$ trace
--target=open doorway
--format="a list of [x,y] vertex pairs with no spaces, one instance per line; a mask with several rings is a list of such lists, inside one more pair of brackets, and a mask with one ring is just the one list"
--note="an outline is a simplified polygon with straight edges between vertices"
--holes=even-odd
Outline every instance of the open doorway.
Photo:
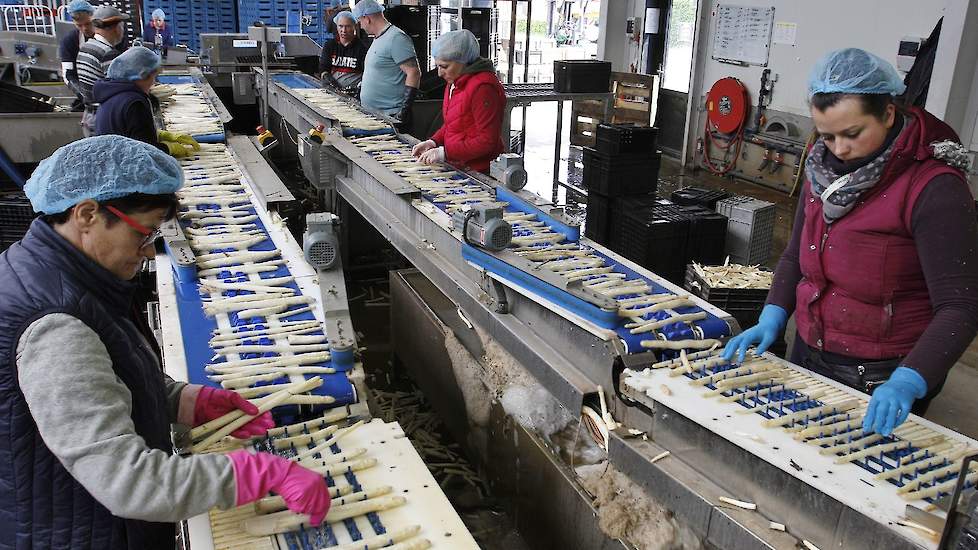
[[[504,83],[541,83],[554,82],[553,67],[556,60],[596,58],[601,0],[498,0],[497,5],[499,24],[500,48],[497,68]],[[545,197],[550,197],[554,173],[554,143],[557,124],[557,108],[554,102],[542,102],[524,108],[518,107],[513,110],[511,143],[514,151],[522,151],[529,178],[526,189]],[[568,173],[579,169],[579,153],[573,156],[569,147],[570,109],[569,104],[565,107],[559,167],[561,181],[568,181]],[[563,188],[560,194],[562,203],[564,194]],[[510,46],[511,35],[514,39]]]
[[689,96],[689,84],[693,58],[693,40],[695,29],[697,10],[697,0],[671,0],[668,13],[666,43],[661,84],[658,96],[655,122],[659,129],[658,142],[661,149],[666,153],[677,158],[681,155],[685,134],[685,122]]

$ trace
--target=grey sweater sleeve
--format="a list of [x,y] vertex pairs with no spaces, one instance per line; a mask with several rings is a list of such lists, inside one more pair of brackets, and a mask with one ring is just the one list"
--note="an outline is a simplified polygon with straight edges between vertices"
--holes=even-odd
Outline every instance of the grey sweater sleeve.
[[168,417],[171,423],[178,423],[178,415],[180,407],[181,397],[182,391],[188,384],[184,382],[177,382],[164,373],[164,379],[166,387],[166,396]]
[[229,508],[235,504],[236,492],[233,470],[229,459],[221,455],[178,456],[148,447],[143,438],[136,434],[131,418],[132,396],[127,387],[115,376],[107,350],[96,333],[80,320],[67,314],[48,314],[31,324],[18,341],[17,366],[20,386],[42,439],[71,475],[115,516],[157,522],[175,522],[205,512],[214,506]]

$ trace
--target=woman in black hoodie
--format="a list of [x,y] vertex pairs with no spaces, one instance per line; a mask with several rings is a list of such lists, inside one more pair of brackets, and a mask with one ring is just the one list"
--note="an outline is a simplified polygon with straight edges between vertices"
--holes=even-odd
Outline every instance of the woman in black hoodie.
[[97,81],[93,89],[94,99],[99,105],[96,117],[96,135],[114,134],[121,135],[150,144],[179,159],[189,154],[188,146],[197,151],[200,147],[191,136],[156,130],[149,93],[150,88],[154,85],[161,68],[161,59],[159,55],[145,47],[135,46],[114,59],[107,72],[108,79]]

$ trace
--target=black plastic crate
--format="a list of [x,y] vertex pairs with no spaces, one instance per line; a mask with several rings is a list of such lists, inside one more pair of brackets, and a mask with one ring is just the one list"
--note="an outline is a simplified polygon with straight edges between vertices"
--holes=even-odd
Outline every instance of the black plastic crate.
[[0,82],[0,112],[7,113],[20,113],[53,112],[55,107],[51,97],[5,82]]
[[28,199],[23,196],[0,197],[0,251],[6,250],[11,245],[22,238],[36,216]]
[[717,202],[731,196],[728,192],[718,189],[712,189],[692,186],[682,188],[675,191],[671,195],[671,200],[677,204],[681,205],[696,206],[701,206],[715,211]]
[[631,124],[602,124],[598,125],[596,132],[596,150],[603,153],[614,155],[625,153],[641,153],[650,154],[656,152],[658,127],[642,127]]
[[605,245],[609,244],[608,238],[610,233],[610,226],[612,215],[611,200],[607,197],[601,195],[597,193],[589,193],[587,197],[586,209],[585,236],[590,239],[600,244]]
[[698,275],[692,265],[687,265],[684,287],[690,292],[732,315],[738,322],[743,330],[756,325],[760,314],[766,302],[769,289],[752,289],[712,287]]
[[681,206],[680,210],[690,218],[691,224],[688,249],[690,260],[706,264],[718,264],[723,263],[728,219],[724,216],[704,207],[698,206]]
[[610,197],[594,192],[589,192],[587,198],[585,236],[597,242],[606,246],[610,244],[609,236],[616,232],[620,231],[624,214],[652,206],[655,200],[655,195],[646,195],[622,197]]
[[554,88],[557,93],[606,93],[610,92],[612,62],[596,60],[555,60],[554,65]]
[[661,160],[661,152],[657,151],[652,154],[628,155],[607,155],[590,148],[584,147],[582,182],[589,193],[596,192],[609,197],[636,195],[650,195],[655,193],[657,189],[659,168]]
[[691,223],[689,219],[681,213],[672,205],[660,206],[638,211],[629,211],[624,213],[620,231],[614,232],[610,237],[612,249],[672,282],[682,285],[688,256],[688,240]]

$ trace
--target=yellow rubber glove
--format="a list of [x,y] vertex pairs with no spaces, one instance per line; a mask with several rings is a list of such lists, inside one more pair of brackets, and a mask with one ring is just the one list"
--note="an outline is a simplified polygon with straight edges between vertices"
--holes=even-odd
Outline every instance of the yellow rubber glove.
[[174,134],[175,139],[169,141],[174,141],[178,143],[190,146],[196,151],[200,150],[201,148],[200,144],[189,135],[185,134]]
[[186,157],[190,155],[190,150],[183,144],[171,141],[160,141],[167,147],[169,154],[175,158],[182,158]]
[[164,141],[177,142],[176,138],[177,134],[168,131],[162,130],[158,130],[158,141]]

